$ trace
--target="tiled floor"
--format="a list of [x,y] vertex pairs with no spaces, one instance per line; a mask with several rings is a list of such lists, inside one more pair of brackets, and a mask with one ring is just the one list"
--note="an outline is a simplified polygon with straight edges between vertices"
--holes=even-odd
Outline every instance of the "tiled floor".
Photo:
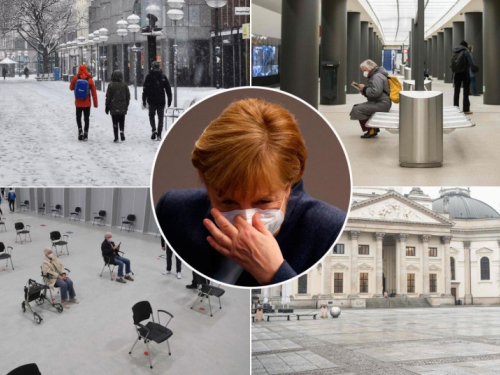
[[252,374],[261,374],[380,374],[498,374],[500,362],[500,307],[460,307],[425,309],[357,310],[345,309],[338,319],[322,319],[305,321],[266,321],[252,324]]

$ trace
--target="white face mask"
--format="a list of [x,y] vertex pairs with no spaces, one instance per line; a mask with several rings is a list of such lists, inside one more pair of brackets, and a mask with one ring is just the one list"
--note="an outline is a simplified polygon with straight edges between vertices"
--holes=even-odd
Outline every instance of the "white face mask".
[[53,254],[52,253],[47,256],[51,259],[53,258]]
[[368,71],[364,71],[363,73],[364,77],[368,78],[369,72]]
[[267,209],[265,210],[257,208],[254,208],[242,210],[235,210],[227,212],[220,212],[224,217],[234,225],[234,221],[237,215],[241,216],[244,219],[252,226],[252,218],[256,213],[260,213],[260,219],[268,231],[269,230],[274,236],[282,224],[284,220],[284,215],[281,209],[284,203],[285,198],[283,200],[280,209]]

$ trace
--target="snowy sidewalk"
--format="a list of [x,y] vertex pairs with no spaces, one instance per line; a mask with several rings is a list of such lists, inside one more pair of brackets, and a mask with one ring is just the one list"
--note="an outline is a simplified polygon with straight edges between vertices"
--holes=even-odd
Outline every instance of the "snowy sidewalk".
[[[134,87],[130,85],[131,101],[125,123],[125,131],[126,141],[115,145],[111,117],[105,114],[105,93],[98,91],[98,109],[91,108],[89,136],[88,142],[78,141],[75,115],[74,94],[69,89],[69,82],[47,81],[37,82],[32,75],[30,79],[14,78],[0,79],[0,183],[5,186],[149,186],[153,160],[160,142],[150,140],[151,131],[147,110],[141,110],[142,88],[138,88],[138,101],[134,101]],[[178,88],[178,107],[187,107],[194,97],[198,99],[215,92],[213,88]]]

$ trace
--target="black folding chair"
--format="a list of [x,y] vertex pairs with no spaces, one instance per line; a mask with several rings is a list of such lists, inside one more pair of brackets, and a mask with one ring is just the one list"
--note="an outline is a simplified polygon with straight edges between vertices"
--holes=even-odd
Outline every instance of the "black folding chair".
[[102,210],[101,209],[98,213],[96,212],[93,213],[94,216],[92,225],[94,225],[96,222],[98,226],[104,225],[104,223],[106,215],[106,211]]
[[21,211],[29,211],[29,200],[25,200],[24,203],[20,204]]
[[6,375],[41,375],[41,373],[38,367],[35,363],[31,363],[33,364],[27,364],[19,367],[13,370]]
[[2,227],[2,225],[5,232],[7,231],[5,223],[6,219],[5,217],[0,217],[0,227]]
[[29,241],[32,242],[30,234],[30,225],[26,225],[25,227],[24,223],[20,222],[16,222],[15,225],[16,233],[17,231],[16,238],[16,244],[17,242],[18,237],[22,245],[22,240],[21,235],[24,235],[24,241],[27,242],[27,236],[29,236]]
[[[153,341],[159,344],[167,340],[169,355],[171,355],[168,339],[174,334],[171,330],[167,328],[168,325],[173,316],[172,314],[164,310],[157,310],[158,319],[158,323],[155,322],[152,307],[148,301],[142,301],[137,303],[132,307],[134,324],[138,337],[130,351],[129,354],[131,354],[137,342],[142,338],[147,346],[148,353],[150,353],[149,346],[149,342]],[[160,312],[167,314],[171,317],[165,326],[161,325],[159,313]],[[144,325],[140,322],[151,318],[153,321],[148,321],[146,325]],[[151,369],[153,368],[150,354],[148,357]]]
[[208,299],[210,310],[210,314],[211,318],[213,316],[212,311],[210,299],[211,296],[214,296],[218,298],[219,302],[220,309],[222,309],[220,298],[225,292],[225,290],[219,287],[217,287],[207,284],[199,284],[198,287],[199,289],[199,293],[194,303],[191,308],[192,309],[198,303],[203,302],[203,298],[205,297]]
[[[103,256],[104,263],[105,263],[101,272],[100,277],[102,277],[103,271],[107,266],[110,272],[110,277],[111,281],[115,280],[113,278],[114,267],[115,269],[116,263],[114,262],[110,263],[111,258],[107,256]],[[120,251],[117,252],[123,254],[125,253],[121,251]]]
[[70,214],[69,221],[70,219],[70,222],[73,217],[75,222],[78,217],[78,220],[80,220],[81,207],[76,207],[74,212],[71,212]]
[[134,223],[136,218],[136,216],[132,214],[130,214],[126,216],[128,217],[122,217],[122,224],[120,230],[121,231],[124,225],[127,226],[128,226],[128,230],[126,229],[128,232],[132,231],[134,227]]
[[54,206],[53,205],[51,211],[55,218],[56,217],[58,216],[56,215],[62,216],[61,213],[62,206],[59,204],[58,204]]
[[11,254],[12,254],[13,249],[11,246],[5,247],[4,243],[2,242],[0,242],[0,260],[6,259],[6,267],[8,267],[8,262],[10,258],[12,268],[14,271]]
[[44,202],[41,207],[38,208],[38,213],[42,213],[42,215],[45,215],[45,210],[46,206]]
[[60,256],[59,255],[57,247],[60,246],[61,253],[61,255],[63,251],[63,247],[66,247],[67,253],[69,256],[68,241],[69,237],[70,236],[66,235],[61,236],[61,233],[58,231],[52,231],[54,232],[50,232],[50,238],[52,242],[52,249],[55,249],[56,255],[56,256]]

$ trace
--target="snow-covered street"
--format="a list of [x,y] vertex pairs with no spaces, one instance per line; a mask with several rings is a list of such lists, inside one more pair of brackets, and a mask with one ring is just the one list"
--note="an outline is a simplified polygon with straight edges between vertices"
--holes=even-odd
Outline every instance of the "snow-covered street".
[[[138,88],[138,101],[134,101],[134,87],[130,85],[131,101],[125,123],[126,142],[114,143],[111,115],[105,115],[105,93],[98,91],[98,109],[91,108],[89,138],[88,142],[78,141],[75,115],[74,94],[70,91],[68,82],[54,81],[37,82],[32,76],[28,79],[18,77],[0,81],[0,180],[3,186],[114,186],[149,186],[153,160],[160,142],[150,140],[151,131],[147,110],[141,110],[141,88]],[[215,92],[213,88],[178,88],[178,107],[186,108],[194,97],[198,99]]]

